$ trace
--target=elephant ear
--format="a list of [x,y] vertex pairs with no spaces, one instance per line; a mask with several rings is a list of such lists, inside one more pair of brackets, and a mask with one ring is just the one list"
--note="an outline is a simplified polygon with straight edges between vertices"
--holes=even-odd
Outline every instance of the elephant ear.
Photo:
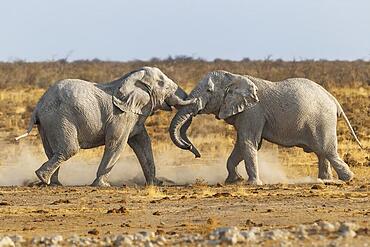
[[150,94],[151,90],[150,85],[146,83],[142,80],[145,74],[145,70],[140,70],[135,72],[130,73],[128,76],[124,77],[119,85],[115,90],[113,94],[113,104],[117,107],[124,112],[131,112],[137,114],[144,115],[143,111],[143,107],[150,102]]
[[241,112],[256,104],[259,100],[257,94],[257,86],[250,80],[244,77],[240,76],[232,82],[226,86],[225,94],[219,113],[218,117],[221,119],[225,119]]

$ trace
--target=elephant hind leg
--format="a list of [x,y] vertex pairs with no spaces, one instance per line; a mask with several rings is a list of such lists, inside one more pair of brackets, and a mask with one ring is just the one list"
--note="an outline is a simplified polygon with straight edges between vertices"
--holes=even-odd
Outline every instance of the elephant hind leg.
[[64,144],[60,143],[61,146],[63,151],[60,151],[54,152],[52,157],[46,162],[37,170],[35,172],[39,179],[44,183],[48,185],[51,183],[51,178],[54,173],[58,170],[62,162],[67,160],[78,152],[78,147],[79,146],[74,143]]
[[[335,129],[334,127],[331,131],[323,132],[321,136],[323,137],[321,141],[322,142],[319,142],[320,151],[319,153],[324,155],[326,160],[328,160],[336,172],[337,174],[339,179],[345,181],[349,181],[353,179],[354,175],[347,164],[339,157],[337,150],[337,138]],[[322,171],[325,171],[325,167],[324,170]]]
[[[53,157],[54,153],[44,132],[42,126],[38,125],[38,128],[42,142],[44,149],[45,153],[49,160]],[[51,177],[50,185],[59,186],[61,186],[62,185],[58,177],[60,168],[58,167]]]
[[[42,128],[43,137],[43,146],[44,144],[46,154],[51,157],[48,161],[43,164],[35,173],[41,181],[49,185],[51,182],[51,178],[54,173],[57,172],[54,176],[53,180],[54,182],[58,174],[57,170],[62,162],[67,160],[78,152],[79,146],[77,136],[77,131],[75,127],[71,124],[67,124],[67,121],[63,127],[59,126],[52,126],[50,125],[46,128]],[[49,154],[52,153],[52,155]]]
[[51,178],[53,174],[59,167],[62,162],[68,159],[63,154],[59,153],[55,153],[52,157],[51,159],[50,159],[46,162],[37,170],[35,172],[38,178],[44,183],[48,185],[51,183]]
[[60,167],[58,167],[52,175],[51,177],[50,184],[52,186],[60,186],[64,185],[59,181],[59,175]]
[[318,159],[318,169],[319,167],[318,178],[319,178],[323,180],[332,180],[333,177],[329,161],[326,159],[324,155],[317,155]]
[[336,118],[333,118],[332,121],[327,121],[320,123],[316,127],[314,131],[312,131],[313,135],[312,142],[311,146],[314,151],[318,157],[319,161],[319,178],[324,179],[332,177],[332,176],[328,162],[329,161],[331,166],[333,167],[337,174],[339,179],[345,181],[349,181],[353,178],[354,174],[350,170],[348,166],[339,156],[337,151],[337,147],[336,124]]
[[330,154],[326,156],[330,163],[333,167],[337,174],[339,179],[343,181],[349,181],[353,179],[354,175],[347,164],[339,157],[338,153],[335,152],[334,154]]

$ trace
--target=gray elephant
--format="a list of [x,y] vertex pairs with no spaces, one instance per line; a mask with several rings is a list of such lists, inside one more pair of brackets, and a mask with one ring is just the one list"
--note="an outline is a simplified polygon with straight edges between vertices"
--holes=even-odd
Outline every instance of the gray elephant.
[[237,75],[224,71],[215,71],[206,75],[191,93],[188,99],[195,99],[195,102],[179,110],[172,120],[169,131],[172,140],[177,147],[189,150],[199,157],[199,153],[187,137],[186,132],[192,118],[198,114],[213,114],[218,119],[222,119],[235,127],[237,134],[237,139],[233,150],[227,161],[228,176],[225,183],[233,183],[241,181],[241,177],[237,172],[236,168],[239,163],[244,160],[248,176],[248,182],[252,184],[262,184],[259,175],[257,163],[257,150],[261,147],[262,139],[287,147],[297,146],[302,148],[306,152],[313,152],[318,156],[319,170],[318,177],[327,180],[332,179],[330,163],[338,175],[339,179],[346,181],[351,180],[354,175],[350,170],[348,166],[339,156],[337,152],[337,138],[336,134],[337,116],[342,116],[358,144],[362,147],[341,107],[335,98],[321,86],[307,79],[299,78],[288,79],[278,82],[273,82],[248,76]]
[[144,125],[146,118],[159,109],[170,111],[172,106],[179,107],[192,103],[191,99],[186,101],[187,94],[174,82],[157,68],[149,67],[143,67],[109,83],[101,84],[75,79],[68,79],[57,82],[46,91],[37,104],[32,114],[27,133],[16,138],[17,140],[28,135],[36,123],[40,134],[45,152],[49,160],[40,167],[35,173],[43,183],[48,184],[60,185],[58,178],[58,173],[61,163],[76,154],[80,148],[87,149],[105,145],[104,154],[98,169],[96,178],[92,185],[97,186],[109,186],[107,178],[125,146],[127,142],[135,153],[141,165],[147,184],[155,184],[162,183],[155,176],[155,167],[150,139]]

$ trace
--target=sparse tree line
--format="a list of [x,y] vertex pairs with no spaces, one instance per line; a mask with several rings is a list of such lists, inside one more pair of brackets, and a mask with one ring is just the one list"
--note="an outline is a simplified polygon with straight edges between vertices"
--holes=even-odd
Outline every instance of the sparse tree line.
[[157,67],[177,81],[185,88],[190,87],[196,83],[207,72],[220,69],[239,74],[246,74],[265,79],[275,81],[293,77],[299,77],[308,78],[316,82],[325,86],[336,85],[370,85],[370,62],[361,60],[353,61],[329,61],[323,60],[315,61],[311,60],[297,61],[269,60],[271,59],[254,61],[247,59],[240,61],[234,61],[217,59],[211,62],[186,57],[169,58],[165,60],[155,59],[148,61],[117,62],[94,60],[82,60],[71,62],[64,60],[45,62],[0,62],[0,88],[29,87],[46,88],[55,81],[65,78],[78,78],[91,81],[102,82],[108,81],[119,77],[128,72],[143,66],[153,66]]

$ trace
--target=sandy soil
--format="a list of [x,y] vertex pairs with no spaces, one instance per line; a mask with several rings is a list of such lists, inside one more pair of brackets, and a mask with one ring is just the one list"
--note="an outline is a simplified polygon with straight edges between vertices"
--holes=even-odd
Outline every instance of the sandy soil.
[[[133,233],[144,229],[158,232],[167,236],[184,233],[196,233],[205,234],[220,226],[236,226],[240,229],[247,229],[253,226],[258,226],[264,228],[287,228],[301,224],[306,224],[321,220],[332,222],[344,221],[354,222],[363,228],[368,229],[369,225],[370,204],[369,197],[369,183],[360,182],[348,184],[336,184],[266,185],[257,187],[244,185],[232,186],[217,185],[211,186],[199,182],[189,186],[142,187],[113,187],[109,188],[79,187],[0,187],[0,235],[11,234],[19,234],[27,238],[39,235],[48,236],[55,234],[66,236],[74,234],[89,235],[89,231],[96,229],[95,235],[100,236],[121,233]],[[370,237],[366,234],[350,240],[359,243],[370,242]]]

